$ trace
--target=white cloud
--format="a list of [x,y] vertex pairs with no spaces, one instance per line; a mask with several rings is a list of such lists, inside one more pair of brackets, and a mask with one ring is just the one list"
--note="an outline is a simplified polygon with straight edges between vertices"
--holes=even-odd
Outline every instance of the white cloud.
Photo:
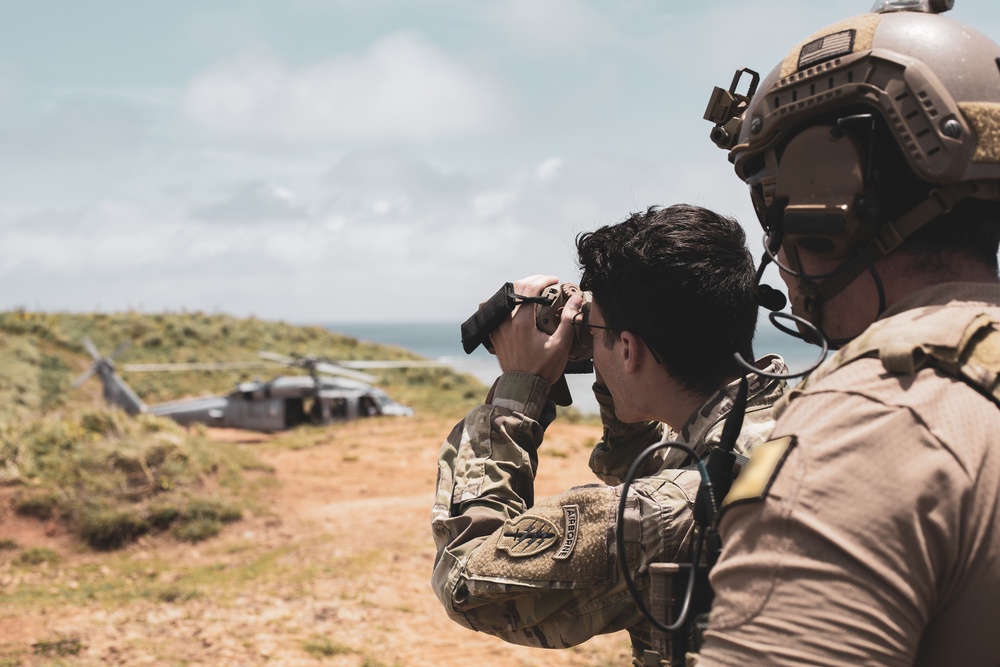
[[271,220],[294,220],[309,216],[309,211],[299,203],[293,192],[285,187],[271,183],[261,182],[252,182],[239,187],[233,192],[209,204],[195,209],[194,216],[210,222],[214,221],[236,223],[248,223]]
[[415,33],[397,33],[378,40],[361,56],[342,56],[293,70],[271,60],[247,60],[211,69],[195,78],[187,88],[183,105],[187,117],[221,132],[272,140],[293,141],[352,139],[428,139],[482,132],[497,120],[498,98],[480,77]]
[[731,212],[731,206],[749,208],[748,198],[735,177],[726,178],[724,158],[680,165],[667,160],[623,158],[549,158],[514,168],[453,173],[424,160],[385,150],[352,153],[337,163],[316,193],[282,181],[252,180],[223,187],[207,198],[212,206],[190,204],[184,191],[165,203],[118,199],[72,209],[0,209],[0,279],[11,285],[0,305],[41,304],[50,309],[99,305],[104,308],[199,309],[315,321],[393,319],[405,321],[463,319],[504,281],[535,273],[549,273],[570,281],[577,279],[573,241],[577,233],[620,220],[649,205],[689,201]]
[[556,177],[563,166],[563,160],[557,157],[553,157],[545,160],[536,167],[535,172],[536,179],[541,182],[549,180]]

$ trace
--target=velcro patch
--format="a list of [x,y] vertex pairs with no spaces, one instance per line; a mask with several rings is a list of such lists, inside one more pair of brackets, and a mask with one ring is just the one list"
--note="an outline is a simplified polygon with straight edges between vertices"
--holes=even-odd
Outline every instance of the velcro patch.
[[795,445],[795,436],[786,436],[758,445],[753,451],[746,466],[733,483],[722,504],[724,508],[738,502],[764,500],[772,484],[788,455]]
[[798,65],[798,70],[802,70],[824,61],[848,54],[853,53],[856,30],[848,29],[818,38],[803,45],[799,52]]
[[546,519],[536,516],[522,516],[514,521],[506,523],[497,542],[497,549],[505,552],[512,557],[530,557],[545,551],[556,544],[560,536],[558,530],[554,524]]
[[562,508],[564,513],[565,525],[565,532],[563,542],[559,550],[553,557],[556,560],[567,560],[571,555],[576,544],[579,528],[579,507],[576,505],[564,505]]

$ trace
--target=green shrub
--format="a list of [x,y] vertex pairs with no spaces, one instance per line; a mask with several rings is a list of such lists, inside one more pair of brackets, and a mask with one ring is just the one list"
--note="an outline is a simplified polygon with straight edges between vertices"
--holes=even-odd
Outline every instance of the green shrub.
[[166,504],[158,504],[150,507],[148,518],[151,528],[158,530],[163,530],[167,528],[177,520],[182,517],[182,513],[181,509],[174,505]]
[[177,523],[173,531],[178,540],[196,543],[218,535],[223,526],[222,522],[215,518],[196,517],[198,518],[184,519]]
[[36,566],[44,563],[53,564],[57,563],[60,559],[57,553],[51,549],[40,547],[27,548],[19,554],[15,561],[18,565],[29,566]]
[[242,512],[238,507],[215,498],[197,498],[190,501],[184,512],[185,518],[190,520],[205,519],[218,521],[222,523],[229,523],[242,519]]
[[105,550],[117,549],[149,531],[150,525],[148,520],[133,511],[97,506],[84,508],[78,520],[79,532],[85,542],[96,549]]
[[83,414],[80,419],[80,425],[86,432],[97,435],[116,435],[120,433],[116,411],[90,411]]
[[29,490],[16,493],[13,500],[14,510],[20,515],[46,520],[52,517],[60,499],[52,492],[48,490]]

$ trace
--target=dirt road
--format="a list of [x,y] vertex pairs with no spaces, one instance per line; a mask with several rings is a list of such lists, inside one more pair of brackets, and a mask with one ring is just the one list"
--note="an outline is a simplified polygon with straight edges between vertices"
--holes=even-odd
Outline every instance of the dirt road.
[[[548,651],[518,647],[466,630],[448,620],[428,585],[434,550],[428,520],[433,494],[438,446],[453,423],[447,419],[419,418],[360,421],[332,428],[315,446],[291,450],[266,437],[237,431],[213,431],[213,437],[244,442],[275,469],[261,485],[260,512],[228,527],[219,537],[193,546],[162,536],[144,539],[121,552],[103,554],[86,551],[48,525],[0,515],[0,537],[10,537],[23,546],[43,546],[58,552],[60,561],[27,571],[0,553],[0,665],[320,665],[362,667],[473,666],[477,667],[627,665],[628,638],[624,633],[597,638],[572,650]],[[540,453],[539,498],[593,479],[585,461],[599,433],[599,427],[555,422]],[[17,605],[3,602],[18,591]]]

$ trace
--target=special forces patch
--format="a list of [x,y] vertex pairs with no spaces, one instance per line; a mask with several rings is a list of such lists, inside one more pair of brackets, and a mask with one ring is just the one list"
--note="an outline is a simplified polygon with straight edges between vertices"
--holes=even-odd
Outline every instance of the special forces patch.
[[555,545],[560,537],[555,525],[546,519],[535,516],[522,516],[514,521],[505,523],[502,533],[497,542],[497,549],[504,551],[512,557],[527,557],[536,555]]
[[579,528],[579,507],[575,505],[566,505],[562,507],[564,518],[564,530],[560,531],[553,522],[538,516],[523,516],[512,522],[507,522],[497,542],[497,549],[505,552],[512,557],[530,557],[541,553],[560,542],[560,548],[551,558],[558,560],[566,560],[570,558],[576,545]]

